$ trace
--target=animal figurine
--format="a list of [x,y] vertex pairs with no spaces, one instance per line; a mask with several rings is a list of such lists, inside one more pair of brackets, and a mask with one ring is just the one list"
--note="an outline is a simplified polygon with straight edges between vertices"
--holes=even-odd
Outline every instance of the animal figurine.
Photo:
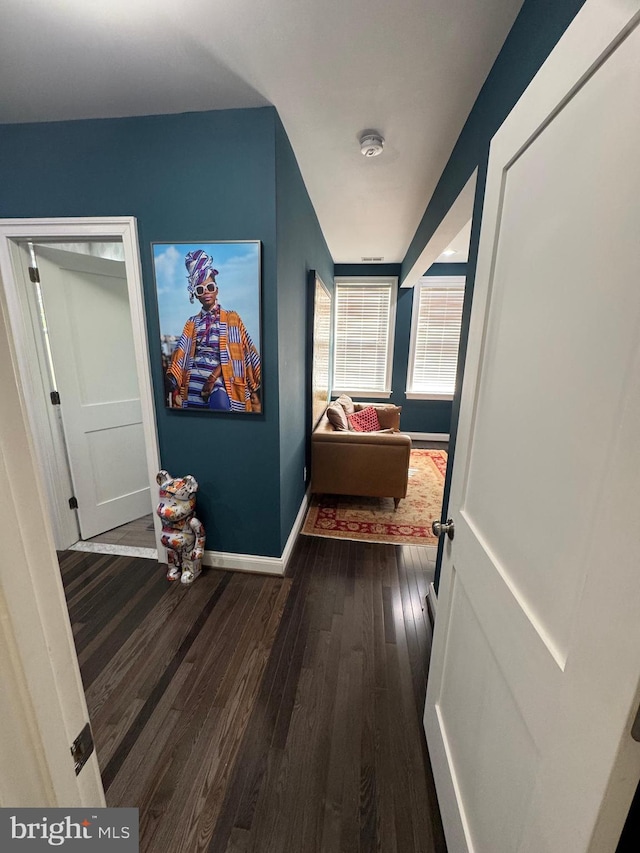
[[181,478],[174,478],[164,469],[157,474],[156,480],[159,486],[160,501],[156,511],[162,522],[162,543],[168,550],[168,569],[166,577],[170,581],[180,580],[182,584],[189,585],[200,575],[205,543],[205,531],[203,525],[195,516],[196,493],[198,489],[198,483],[192,475]]

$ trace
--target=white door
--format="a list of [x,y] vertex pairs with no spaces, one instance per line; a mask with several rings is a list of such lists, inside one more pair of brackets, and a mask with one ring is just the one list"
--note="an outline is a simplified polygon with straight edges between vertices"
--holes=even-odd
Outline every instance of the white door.
[[[3,297],[0,301],[0,398],[3,402],[0,417],[0,481],[3,485],[3,520],[4,546],[0,566],[0,708],[2,723],[0,735],[0,803],[2,807],[85,806],[105,806],[104,795],[95,751],[77,776],[69,747],[89,720],[59,568],[46,509],[25,401],[6,301]],[[8,264],[3,267],[3,283],[7,281]]]
[[629,735],[640,699],[640,233],[640,2],[588,1],[492,142],[449,513],[456,527],[453,541],[446,540],[424,723],[450,853],[607,853],[614,850],[640,774],[640,745]]
[[78,502],[78,517],[82,538],[86,539],[152,512],[129,301],[124,263],[38,246],[36,252],[57,387],[61,400],[61,412],[75,495]]

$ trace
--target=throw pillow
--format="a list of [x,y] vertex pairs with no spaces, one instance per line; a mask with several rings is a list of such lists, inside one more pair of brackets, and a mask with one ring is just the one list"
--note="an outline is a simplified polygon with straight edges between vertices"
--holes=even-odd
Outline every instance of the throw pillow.
[[399,424],[400,414],[402,407],[400,406],[388,406],[386,407],[381,407],[377,409],[378,418],[381,426],[381,428],[388,429],[388,428],[399,429]]
[[327,406],[326,413],[329,421],[336,431],[347,431],[349,428],[349,424],[344,410],[342,406],[336,403]]
[[348,421],[354,431],[363,432],[371,432],[380,430],[380,425],[377,412],[374,407],[368,407],[358,412],[355,412],[348,416]]
[[341,394],[335,402],[339,403],[343,408],[347,416],[353,414],[355,410],[354,404],[352,398],[345,394]]

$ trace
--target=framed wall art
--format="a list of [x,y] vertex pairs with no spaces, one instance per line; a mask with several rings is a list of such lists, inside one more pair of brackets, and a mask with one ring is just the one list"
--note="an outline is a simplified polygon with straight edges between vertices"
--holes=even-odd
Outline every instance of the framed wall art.
[[259,241],[212,242],[153,243],[152,253],[160,322],[160,341],[167,407],[179,411],[260,413],[262,408],[261,321],[261,246]]
[[311,270],[309,278],[312,289],[313,308],[312,327],[311,382],[311,402],[312,430],[317,424],[330,400],[331,383],[330,378],[331,346],[332,314],[332,295],[315,271]]

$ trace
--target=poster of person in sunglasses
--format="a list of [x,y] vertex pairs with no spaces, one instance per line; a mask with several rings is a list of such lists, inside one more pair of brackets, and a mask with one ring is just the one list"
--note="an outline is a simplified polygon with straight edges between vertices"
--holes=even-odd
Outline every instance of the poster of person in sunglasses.
[[[166,403],[171,409],[228,412],[261,412],[260,303],[260,243],[254,241],[230,243],[171,244],[153,244],[153,255],[160,319],[161,341]],[[183,326],[177,318],[186,294],[192,304],[198,301],[200,310],[188,318]],[[218,299],[222,287],[222,304]]]

